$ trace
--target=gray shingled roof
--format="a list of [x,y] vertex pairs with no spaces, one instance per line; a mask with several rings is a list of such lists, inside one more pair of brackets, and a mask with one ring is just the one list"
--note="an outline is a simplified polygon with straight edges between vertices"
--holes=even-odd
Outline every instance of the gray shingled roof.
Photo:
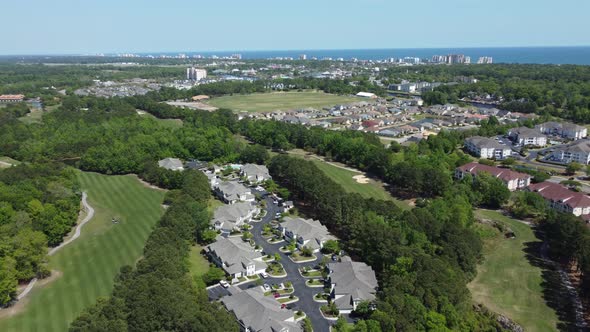
[[319,249],[321,241],[334,240],[337,238],[330,234],[326,227],[316,220],[299,218],[285,217],[283,222],[281,222],[280,226],[296,234],[297,236],[310,241],[305,245],[313,249]]
[[243,174],[244,174],[249,178],[257,178],[270,179],[271,177],[268,170],[266,166],[262,165],[252,164],[247,164],[243,166],[241,170]]
[[166,158],[159,161],[158,162],[159,167],[160,167],[171,170],[178,170],[183,168],[183,164],[179,159],[175,158]]
[[251,195],[251,190],[239,183],[234,181],[227,181],[221,183],[217,185],[218,190],[222,192],[229,200],[239,200],[239,196],[243,194],[250,193]]
[[229,274],[233,274],[244,271],[246,266],[251,263],[255,264],[257,270],[265,268],[266,264],[255,259],[262,258],[262,253],[254,251],[254,249],[249,243],[245,242],[239,237],[228,237],[230,238],[219,237],[217,241],[207,246],[208,250],[215,253],[226,265],[224,268]]
[[337,301],[337,306],[340,304],[339,308],[343,309],[353,307],[348,305],[355,299],[358,299],[371,301],[375,299],[375,294],[378,283],[374,271],[367,264],[360,262],[353,262],[349,256],[344,256],[341,262],[329,263],[331,284],[335,285],[334,290],[335,295],[345,295]]
[[230,230],[238,226],[237,221],[239,219],[241,219],[257,209],[254,205],[248,202],[241,202],[231,205],[224,205],[219,207],[215,210],[214,215],[212,221],[213,224],[220,224],[224,230]]
[[257,288],[242,290],[236,287],[232,287],[230,291],[233,295],[223,297],[221,301],[229,311],[233,312],[236,317],[245,327],[262,332],[275,332],[290,331],[288,332],[302,331],[300,325],[292,321],[296,313],[289,309],[281,309],[281,304],[271,297],[265,297],[261,290]]
[[505,145],[503,145],[497,142],[496,140],[485,137],[477,136],[472,136],[474,137],[467,138],[466,141],[481,149],[482,148],[491,149],[489,148],[498,149],[508,149],[510,148]]

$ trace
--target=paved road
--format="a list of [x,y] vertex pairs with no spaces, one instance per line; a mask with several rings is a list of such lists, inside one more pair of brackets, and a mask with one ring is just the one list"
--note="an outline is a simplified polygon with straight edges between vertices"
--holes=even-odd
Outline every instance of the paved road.
[[[260,222],[252,222],[252,232],[254,241],[263,248],[263,253],[273,255],[278,252],[281,258],[281,262],[288,276],[281,278],[271,278],[263,279],[265,283],[272,284],[276,284],[290,281],[295,289],[294,294],[300,299],[296,302],[289,305],[292,309],[296,311],[300,310],[306,313],[312,323],[315,332],[327,332],[330,328],[330,321],[324,319],[319,310],[322,304],[314,301],[313,296],[323,290],[320,288],[310,288],[305,285],[305,279],[298,273],[298,268],[302,266],[314,266],[321,261],[323,254],[317,253],[318,259],[313,262],[298,264],[291,261],[286,254],[280,252],[279,248],[287,243],[285,242],[274,244],[269,243],[262,237],[261,232],[264,225],[269,223],[273,220],[276,213],[281,211],[279,207],[274,203],[272,198],[266,196],[266,214]],[[226,290],[219,286],[208,288],[209,299],[217,299],[228,294]],[[251,282],[237,286],[243,289],[257,287],[254,282]],[[261,195],[266,193],[254,190],[252,191]]]

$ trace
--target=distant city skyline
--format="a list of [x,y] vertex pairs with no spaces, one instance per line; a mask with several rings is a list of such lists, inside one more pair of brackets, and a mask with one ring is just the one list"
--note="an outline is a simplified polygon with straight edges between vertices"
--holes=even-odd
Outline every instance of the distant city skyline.
[[560,46],[590,46],[586,15],[590,10],[590,1],[562,0],[557,7],[554,1],[542,0],[490,0],[484,4],[469,0],[422,0],[419,6],[409,2],[395,3],[384,0],[366,0],[361,2],[348,0],[298,1],[277,4],[272,0],[210,2],[204,3],[185,0],[128,0],[124,1],[106,0],[58,0],[54,1],[20,0],[3,3],[3,11],[15,15],[4,15],[0,27],[8,36],[8,42],[0,44],[0,55],[29,54],[63,54],[197,52],[292,50],[455,48]]

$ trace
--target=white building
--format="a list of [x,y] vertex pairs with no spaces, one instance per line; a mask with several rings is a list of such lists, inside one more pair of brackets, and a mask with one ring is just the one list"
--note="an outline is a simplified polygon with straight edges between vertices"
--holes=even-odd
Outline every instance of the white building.
[[187,80],[191,80],[198,81],[206,78],[207,76],[207,72],[205,69],[201,69],[192,67],[191,68],[187,68],[186,73],[186,78]]
[[499,160],[507,158],[511,156],[512,150],[506,145],[502,145],[497,141],[493,139],[478,136],[474,136],[469,138],[465,140],[465,147],[469,152],[478,157],[490,159],[495,159]]
[[571,123],[550,122],[546,122],[535,126],[541,133],[548,135],[558,135],[564,138],[576,140],[578,139],[582,139],[587,137],[587,127],[581,126]]
[[551,157],[554,161],[565,163],[576,162],[583,164],[590,164],[590,140],[579,140],[570,144],[556,147],[554,151],[552,152]]
[[519,127],[517,128],[513,128],[509,130],[508,134],[511,139],[515,142],[520,144],[524,146],[531,146],[542,147],[547,144],[547,137],[537,130],[525,127]]

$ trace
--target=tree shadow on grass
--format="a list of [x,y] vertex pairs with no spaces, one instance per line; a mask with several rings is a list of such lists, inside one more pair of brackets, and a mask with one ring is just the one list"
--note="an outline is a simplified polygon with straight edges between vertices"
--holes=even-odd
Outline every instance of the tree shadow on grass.
[[[524,242],[526,257],[530,264],[541,269],[542,273],[542,281],[541,285],[543,290],[543,297],[546,303],[550,308],[554,309],[558,316],[559,321],[556,327],[561,331],[587,331],[586,329],[582,330],[576,326],[575,311],[574,301],[570,296],[566,287],[562,281],[557,263],[544,257],[542,253],[543,241]],[[541,238],[540,234],[535,231],[536,238]]]

